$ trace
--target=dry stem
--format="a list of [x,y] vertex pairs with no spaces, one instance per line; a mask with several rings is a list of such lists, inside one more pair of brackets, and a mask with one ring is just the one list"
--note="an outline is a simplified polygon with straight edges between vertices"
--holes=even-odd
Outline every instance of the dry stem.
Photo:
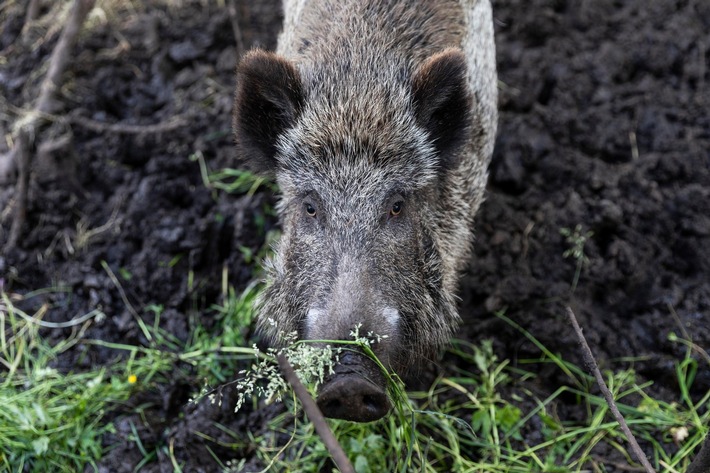
[[577,321],[575,314],[570,307],[567,307],[567,314],[570,321],[578,338],[588,370],[592,371],[612,413],[626,436],[629,443],[634,454],[645,469],[647,473],[655,473],[654,469],[641,449],[638,443],[628,427],[613,398],[613,396],[606,384],[600,371],[590,348]]
[[228,0],[228,9],[235,39],[236,46],[237,58],[241,58],[244,53],[244,44],[240,26],[239,23],[239,18],[237,9],[237,5],[235,0]]
[[330,429],[322,413],[309,393],[298,377],[284,354],[282,353],[278,355],[279,365],[285,378],[293,388],[302,405],[307,416],[313,424],[316,431],[322,439],[325,445],[339,470],[343,473],[354,473],[355,471],[351,463],[340,445]]
[[93,131],[100,132],[107,132],[121,134],[152,134],[171,131],[187,124],[187,118],[183,116],[174,117],[169,120],[155,124],[143,125],[138,125],[119,123],[107,123],[98,121],[77,115],[73,115],[69,119],[70,122],[76,124]]
[[29,170],[30,159],[29,138],[24,129],[20,129],[18,136],[17,136],[14,149],[18,160],[18,165],[19,173],[16,191],[17,198],[15,204],[15,212],[7,242],[7,247],[14,247],[19,239],[22,227],[26,219],[27,207],[29,192],[29,182],[30,168]]

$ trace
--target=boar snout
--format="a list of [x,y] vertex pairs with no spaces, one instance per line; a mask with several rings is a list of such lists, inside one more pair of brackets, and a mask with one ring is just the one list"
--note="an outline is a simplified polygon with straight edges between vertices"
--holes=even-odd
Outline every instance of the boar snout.
[[385,391],[386,382],[378,366],[371,360],[365,356],[348,350],[340,357],[340,361],[335,367],[333,373],[321,388],[317,400],[317,404],[326,417],[358,422],[369,422],[377,420],[385,416],[390,410],[391,406]]

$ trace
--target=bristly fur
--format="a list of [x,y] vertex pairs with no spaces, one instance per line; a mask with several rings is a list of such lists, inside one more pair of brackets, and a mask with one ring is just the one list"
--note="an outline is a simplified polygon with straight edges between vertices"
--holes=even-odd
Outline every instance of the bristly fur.
[[[350,331],[359,323],[361,335],[370,332],[389,337],[374,347],[380,358],[397,370],[406,370],[447,342],[459,319],[455,303],[458,275],[470,256],[473,219],[482,201],[496,131],[497,99],[492,17],[489,0],[313,0],[286,0],[284,27],[276,54],[257,50],[247,55],[239,66],[234,122],[239,157],[245,166],[275,176],[283,194],[278,207],[284,234],[268,267],[269,283],[260,304],[260,329],[277,344],[277,331],[298,331],[300,338],[335,339],[350,338]],[[274,319],[276,328],[266,321]]]

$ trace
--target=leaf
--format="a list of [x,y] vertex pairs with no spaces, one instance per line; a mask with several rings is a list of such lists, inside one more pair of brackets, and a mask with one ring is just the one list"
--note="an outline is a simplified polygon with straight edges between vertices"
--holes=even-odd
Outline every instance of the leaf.
[[471,422],[472,427],[474,431],[479,433],[483,437],[487,437],[491,430],[492,425],[491,420],[489,414],[487,410],[479,410],[473,414]]
[[36,439],[31,442],[36,455],[43,455],[48,450],[49,442],[49,437],[43,436]]
[[354,468],[357,473],[370,473],[371,471],[368,461],[366,457],[362,455],[358,455],[355,460],[354,464]]
[[358,439],[354,438],[350,438],[350,451],[354,453],[361,453],[363,449],[363,443]]
[[506,404],[505,406],[497,410],[496,414],[498,423],[505,432],[511,429],[521,418],[521,410],[518,408],[510,404]]

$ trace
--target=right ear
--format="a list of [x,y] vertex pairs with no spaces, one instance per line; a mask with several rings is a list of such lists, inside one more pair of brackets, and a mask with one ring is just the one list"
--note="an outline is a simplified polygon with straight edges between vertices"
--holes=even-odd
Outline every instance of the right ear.
[[277,139],[285,130],[293,126],[302,109],[304,101],[302,84],[298,71],[288,60],[274,53],[258,50],[253,50],[246,54],[237,68],[237,81],[233,113],[233,126],[239,161],[252,171],[271,174],[274,172]]
[[428,134],[440,156],[443,167],[452,167],[458,164],[455,160],[457,155],[456,151],[470,135],[471,114],[473,100],[468,88],[466,57],[462,50],[455,48],[448,48],[424,61],[414,73],[412,79],[412,95],[417,122]]

